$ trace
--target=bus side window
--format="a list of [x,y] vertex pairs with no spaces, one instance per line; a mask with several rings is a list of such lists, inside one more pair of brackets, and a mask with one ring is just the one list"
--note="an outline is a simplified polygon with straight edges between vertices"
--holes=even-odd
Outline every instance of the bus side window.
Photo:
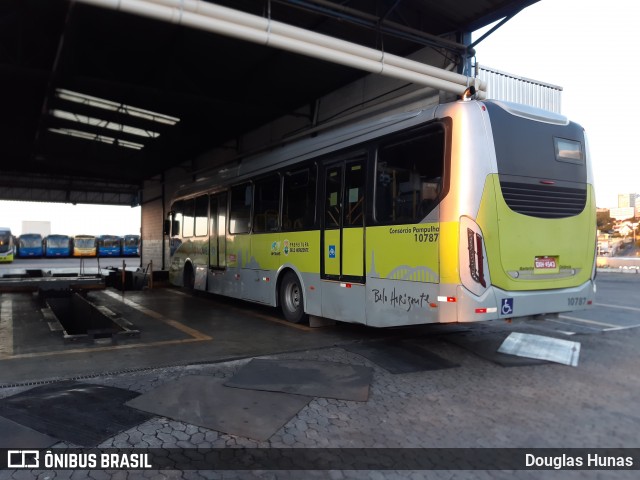
[[421,189],[420,202],[418,214],[418,218],[424,217],[436,207],[440,200],[441,186],[441,178],[436,178],[426,182],[422,182]]
[[420,222],[431,211],[436,207],[441,199],[442,181],[444,171],[445,131],[442,124],[437,123],[419,131],[395,137],[379,148],[376,162],[375,208],[374,217],[378,224],[407,224]]
[[183,215],[184,201],[178,201],[173,204],[171,208],[171,228],[169,244],[170,244],[170,255],[173,255],[182,242],[181,239],[181,230]]
[[315,166],[313,167],[291,172],[284,173],[283,196],[283,230],[297,231],[306,230],[313,228],[315,221],[315,206],[316,184]]
[[209,200],[207,195],[201,195],[195,199],[195,236],[206,236],[208,232],[208,206]]
[[171,210],[171,224],[170,237],[181,237],[181,232],[183,216],[184,202],[182,201],[177,201],[172,205]]
[[267,178],[255,182],[254,211],[252,226],[255,233],[266,232],[273,232],[279,230],[280,179],[279,175],[274,175]]
[[195,215],[195,199],[184,200],[183,221],[183,237],[187,238],[194,236]]
[[237,185],[231,188],[231,196],[229,216],[229,231],[231,234],[248,233],[250,229],[250,218],[253,189],[251,184],[245,183],[246,184]]
[[344,218],[343,226],[362,226],[364,221],[364,195],[365,173],[363,166],[362,161],[358,161],[358,163],[352,164],[347,164],[345,183],[346,183]]
[[325,186],[325,216],[324,220],[326,228],[340,228],[340,216],[342,208],[343,199],[342,198],[342,180],[341,176],[342,170],[342,166],[334,166],[327,170]]

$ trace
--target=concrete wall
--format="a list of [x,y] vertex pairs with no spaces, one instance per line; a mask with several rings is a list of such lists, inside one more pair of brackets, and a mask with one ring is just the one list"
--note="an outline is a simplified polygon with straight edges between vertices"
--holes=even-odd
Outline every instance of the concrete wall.
[[141,265],[144,269],[153,260],[153,270],[164,270],[168,269],[169,251],[169,245],[163,233],[163,226],[169,210],[173,193],[180,187],[193,181],[192,168],[189,161],[183,167],[169,169],[161,176],[145,182],[143,189],[141,208],[141,232],[142,244]]
[[159,199],[142,206],[142,266],[144,269],[153,260],[153,270],[163,269],[163,236],[162,232],[163,216],[163,202]]
[[164,214],[163,210],[164,200],[162,186],[160,182],[146,182],[143,192],[143,196],[141,208],[141,237],[142,241],[141,262],[142,268],[146,268],[152,260],[153,262],[153,270],[163,269],[163,226]]

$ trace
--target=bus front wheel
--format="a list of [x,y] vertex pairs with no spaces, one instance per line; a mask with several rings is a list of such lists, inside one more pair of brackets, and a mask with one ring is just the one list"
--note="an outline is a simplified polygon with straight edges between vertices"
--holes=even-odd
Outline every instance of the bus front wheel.
[[301,323],[306,317],[304,310],[303,291],[299,280],[296,274],[291,271],[287,271],[284,275],[280,289],[280,304],[283,314],[287,321],[294,323]]

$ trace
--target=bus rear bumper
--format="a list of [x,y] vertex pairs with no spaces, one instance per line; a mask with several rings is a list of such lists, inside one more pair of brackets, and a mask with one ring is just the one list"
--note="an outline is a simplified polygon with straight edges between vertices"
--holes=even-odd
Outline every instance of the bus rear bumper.
[[553,290],[525,291],[506,291],[496,287],[491,287],[481,296],[476,296],[462,286],[457,287],[457,302],[458,322],[469,322],[499,319],[505,319],[567,312],[586,309],[592,307],[595,296],[596,288],[594,281],[590,280],[576,287]]

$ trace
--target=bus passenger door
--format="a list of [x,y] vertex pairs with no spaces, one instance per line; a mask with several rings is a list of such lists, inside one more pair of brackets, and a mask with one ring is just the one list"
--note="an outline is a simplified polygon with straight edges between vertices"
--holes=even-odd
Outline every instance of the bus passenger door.
[[324,170],[324,198],[322,224],[322,232],[323,250],[321,266],[321,275],[324,279],[358,283],[365,283],[364,256],[364,227],[366,174],[364,154],[340,162],[327,165]]
[[210,224],[209,247],[209,291],[216,293],[222,293],[222,287],[218,281],[216,281],[226,267],[226,224],[227,202],[227,192],[222,193],[210,196]]
[[211,218],[210,229],[210,246],[209,263],[210,269],[224,269],[226,266],[226,224],[227,202],[227,192],[210,196],[210,214]]

